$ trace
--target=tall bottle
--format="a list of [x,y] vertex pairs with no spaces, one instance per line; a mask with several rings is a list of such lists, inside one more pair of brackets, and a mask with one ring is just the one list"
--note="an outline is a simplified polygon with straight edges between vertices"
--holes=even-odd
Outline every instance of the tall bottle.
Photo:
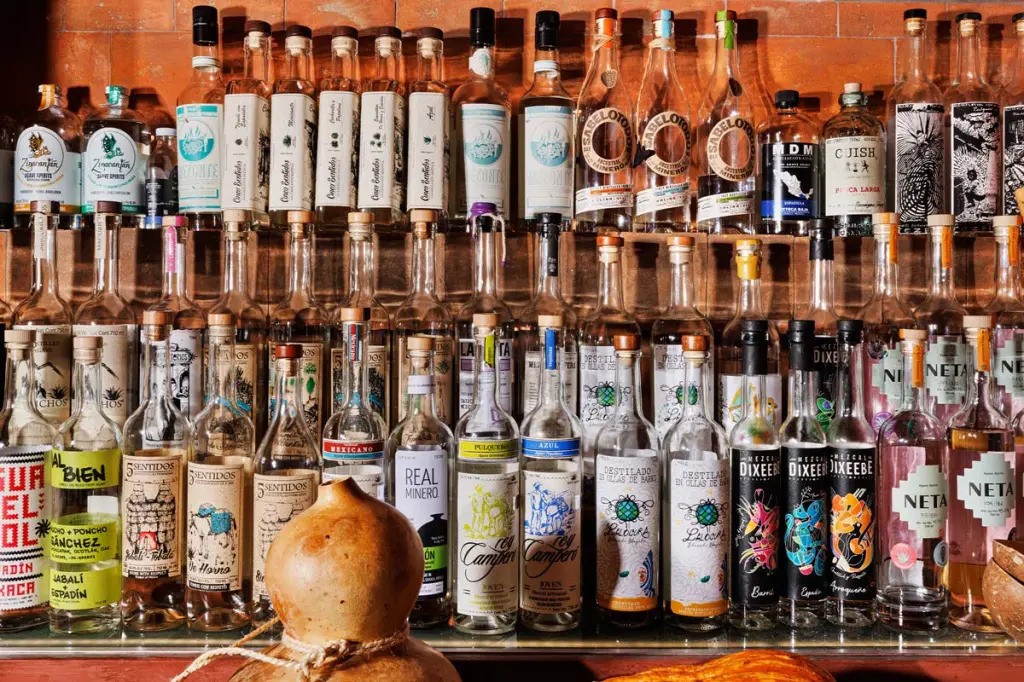
[[128,107],[129,88],[118,85],[108,85],[105,89],[107,101],[85,119],[83,126],[82,190],[82,213],[87,214],[99,213],[97,202],[117,202],[121,204],[121,213],[129,217],[127,222],[134,225],[135,217],[145,212],[145,178],[146,160],[150,153],[151,133],[144,119],[135,111]]
[[825,600],[829,590],[827,572],[830,563],[828,506],[829,456],[825,432],[818,418],[817,401],[818,397],[815,322],[811,320],[792,320],[789,324],[789,408],[787,418],[779,430],[779,440],[782,446],[781,507],[785,514],[778,558],[781,569],[778,621],[784,626],[802,629],[821,627],[825,621]]
[[544,214],[558,214],[563,222],[569,223],[573,214],[574,155],[573,102],[561,80],[558,48],[560,21],[558,12],[545,10],[536,12],[533,72],[533,82],[520,99],[518,113],[519,135],[519,220],[526,229],[538,223]]
[[1020,259],[1020,220],[1018,215],[993,217],[996,248],[996,289],[993,299],[985,308],[985,313],[992,316],[993,366],[992,374],[995,381],[995,400],[997,406],[1004,416],[1011,418],[1024,408],[1024,302],[1022,298]]
[[244,24],[245,37],[242,42],[243,66],[242,75],[228,83],[224,100],[224,137],[227,141],[224,150],[221,197],[224,210],[248,210],[265,221],[269,189],[270,145],[271,50],[270,23],[251,19]]
[[177,215],[179,210],[178,147],[176,128],[157,128],[154,133],[151,152],[146,164],[145,187],[146,218],[144,224],[145,229],[152,226],[159,227],[162,216]]
[[[0,299],[0,336],[11,327],[11,322],[12,312],[7,303]],[[6,348],[5,344],[0,341],[0,361],[4,366],[6,370]],[[3,375],[3,379],[0,383],[0,394],[5,395],[6,387],[6,371],[5,371]]]
[[913,329],[901,329],[904,387],[900,406],[878,431],[876,463],[878,482],[877,516],[880,522],[877,546],[877,615],[882,623],[894,629],[912,632],[933,632],[944,628],[948,620],[948,595],[943,576],[947,558],[946,523],[948,508],[947,474],[943,459],[945,430],[943,424],[927,410],[924,393],[924,360],[927,331]]
[[18,136],[15,150],[14,197],[14,209],[16,213],[29,213],[33,201],[60,202],[60,214],[76,214],[81,210],[82,138],[82,121],[76,114],[66,108],[61,88],[53,84],[39,85],[40,103],[30,123]]
[[1002,107],[1002,144],[1003,154],[1002,177],[1002,213],[1018,216],[1021,212],[1014,198],[1014,193],[1024,186],[1024,12],[1017,12],[1012,18],[1017,46],[1012,74],[1001,91]]
[[265,582],[267,553],[271,544],[283,527],[315,502],[323,468],[323,463],[317,438],[309,430],[300,397],[300,386],[303,382],[300,368],[303,361],[303,346],[297,343],[277,344],[273,349],[274,374],[276,382],[274,393],[278,396],[266,432],[257,449],[253,467],[252,540],[252,604],[251,615],[253,623],[263,623],[273,618],[274,613]]
[[139,406],[124,424],[124,456],[121,464],[122,480],[121,513],[123,547],[121,613],[125,627],[132,631],[155,632],[176,628],[185,621],[184,584],[186,533],[186,465],[192,459],[193,447],[191,424],[170,396],[169,347],[171,314],[165,311],[146,311],[143,316],[144,338],[142,345],[142,394]]
[[977,12],[962,12],[956,15],[957,33],[957,60],[955,76],[944,94],[947,113],[948,150],[946,182],[947,204],[955,219],[955,231],[973,233],[992,231],[992,217],[998,212],[1000,189],[1000,112],[997,94],[985,79],[981,51],[981,14]]
[[36,406],[40,414],[56,427],[66,420],[70,414],[71,398],[71,352],[72,314],[67,302],[60,296],[56,263],[57,230],[60,218],[60,204],[55,201],[33,201],[31,206],[32,256],[32,278],[28,296],[14,308],[11,321],[14,329],[34,330],[36,346],[34,350]]
[[836,325],[838,318],[834,308],[834,248],[831,225],[826,221],[817,221],[811,230],[809,243],[810,275],[809,301],[799,313],[799,318],[815,322],[814,370],[817,375],[817,394],[814,398],[815,417],[826,431],[835,413],[836,383]]
[[281,225],[290,223],[286,212],[297,210],[310,211],[313,207],[314,183],[314,155],[316,139],[316,107],[314,97],[316,88],[313,82],[312,32],[307,26],[292,25],[287,28],[282,72],[274,83],[271,100],[270,159],[269,182],[269,209],[272,224]]
[[377,29],[375,45],[374,74],[363,82],[360,110],[358,194],[357,203],[360,211],[372,213],[374,223],[381,229],[390,229],[404,221],[405,185],[406,174],[405,149],[406,106],[402,69],[401,30],[393,26],[385,26]]
[[986,603],[982,587],[982,573],[992,557],[993,541],[1007,539],[1014,531],[1016,524],[1015,507],[1020,476],[1015,460],[1013,431],[1009,421],[999,410],[994,398],[991,362],[991,316],[964,316],[963,323],[969,348],[968,365],[971,373],[964,405],[949,420],[946,431],[946,447],[943,462],[949,488],[949,508],[946,528],[949,553],[945,576],[950,598],[949,618],[952,625],[975,632],[992,633],[1001,631]]
[[866,414],[876,433],[902,402],[906,378],[902,375],[903,357],[900,348],[900,329],[913,329],[916,325],[913,312],[899,297],[898,254],[899,232],[902,228],[899,215],[892,213],[879,213],[872,216],[872,227],[875,243],[874,283],[871,297],[856,315],[864,324],[866,407]]
[[759,193],[762,232],[774,234],[808,235],[809,221],[819,217],[821,204],[821,149],[818,124],[799,108],[800,93],[795,90],[779,90],[774,96],[775,111],[769,119],[758,126],[757,137],[760,162]]
[[662,601],[667,624],[692,632],[708,632],[725,627],[728,609],[728,564],[730,517],[730,451],[725,431],[708,416],[705,372],[710,358],[710,338],[703,335],[683,335],[680,339],[685,366],[684,405],[678,418],[661,441],[663,473],[662,511],[665,529],[662,535]]
[[617,10],[610,8],[601,8],[596,11],[591,61],[576,104],[575,163],[575,227],[579,232],[595,232],[605,229],[616,231],[631,229],[634,200],[632,172],[636,134],[633,128],[635,98],[621,71],[621,36],[619,31]]
[[429,336],[409,335],[403,345],[407,355],[403,365],[407,365],[403,417],[388,438],[386,453],[386,500],[406,516],[417,530],[424,548],[424,574],[418,597],[410,615],[410,626],[418,628],[427,628],[449,622],[452,608],[449,574],[449,563],[454,554],[450,549],[451,528],[449,507],[450,467],[455,450],[454,434],[436,413],[435,369],[437,362],[434,357],[435,338]]
[[456,563],[452,589],[455,601],[453,623],[457,630],[473,634],[500,634],[514,630],[517,621],[519,585],[519,470],[520,430],[501,404],[497,374],[499,317],[491,313],[473,315],[474,357],[474,390],[471,408],[461,417],[454,431],[459,451],[454,466],[453,525],[456,529]]
[[926,233],[928,217],[944,211],[945,133],[944,128],[945,106],[941,92],[928,75],[926,28],[927,10],[915,8],[904,11],[904,37],[899,48],[902,55],[902,74],[887,98],[887,179],[893,195],[886,203],[898,216],[900,233]]
[[452,95],[452,105],[455,124],[456,147],[453,151],[455,166],[452,181],[450,220],[463,222],[469,218],[473,204],[480,202],[493,204],[497,214],[508,216],[510,212],[509,196],[510,120],[510,105],[506,90],[496,82],[494,74],[495,11],[487,7],[473,7],[470,12],[470,41],[471,49],[468,78]]
[[450,101],[444,78],[443,43],[444,34],[439,28],[427,27],[419,30],[416,45],[416,77],[408,86],[408,107],[409,111],[407,169],[406,203],[408,210],[427,209],[442,213],[448,210],[449,168]]
[[523,509],[523,527],[520,595],[519,599],[520,619],[525,627],[546,632],[571,630],[580,624],[582,609],[581,576],[581,497],[582,489],[581,424],[565,400],[561,357],[565,343],[560,337],[565,333],[561,317],[557,315],[538,315],[538,335],[543,339],[544,351],[537,406],[525,416],[521,426],[522,446],[520,465],[522,472],[521,496]]
[[[319,94],[314,204],[321,224],[337,225],[344,223],[347,215],[356,208],[360,128],[360,89],[358,43],[358,31],[352,26],[339,26],[334,29],[331,41],[331,59],[329,76],[320,81]],[[387,144],[394,145],[393,135]]]
[[753,232],[756,216],[755,198],[755,126],[751,101],[740,80],[738,69],[739,57],[737,42],[737,13],[732,10],[719,10],[715,15],[717,38],[714,67],[707,92],[698,110],[695,152],[698,178],[697,225],[699,231],[721,233]]

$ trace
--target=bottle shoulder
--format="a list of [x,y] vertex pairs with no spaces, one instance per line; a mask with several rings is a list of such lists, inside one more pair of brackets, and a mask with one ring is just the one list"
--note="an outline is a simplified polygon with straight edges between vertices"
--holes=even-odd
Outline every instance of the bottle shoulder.
[[66,325],[71,324],[73,318],[70,306],[59,294],[39,291],[32,294],[16,305],[11,314],[12,325]]
[[879,137],[884,136],[884,126],[879,119],[865,110],[857,110],[855,111],[842,111],[827,121],[823,127],[821,136],[826,142],[833,139],[858,136]]
[[97,325],[120,324],[133,325],[137,324],[137,318],[134,311],[125,299],[118,293],[108,291],[95,293],[82,303],[75,312],[73,324],[78,325]]
[[897,411],[878,428],[878,442],[880,446],[902,446],[906,447],[921,446],[925,447],[932,446],[941,447],[945,439],[945,427],[939,419],[929,413],[919,410],[912,409]]
[[858,416],[837,416],[831,422],[826,434],[829,446],[835,448],[857,449],[875,446],[875,433],[869,422],[865,418]]
[[887,109],[894,114],[897,106],[901,104],[933,104],[944,105],[942,91],[931,81],[926,79],[918,80],[902,80],[894,85],[887,99]]
[[268,100],[272,93],[272,87],[264,81],[255,79],[245,79],[241,78],[230,81],[226,86],[225,93],[227,96],[234,95],[255,95],[260,98]]

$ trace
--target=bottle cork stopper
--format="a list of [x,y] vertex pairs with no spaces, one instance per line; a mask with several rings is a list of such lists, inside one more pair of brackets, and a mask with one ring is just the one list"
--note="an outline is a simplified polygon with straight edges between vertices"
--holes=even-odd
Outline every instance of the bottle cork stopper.
[[279,344],[274,347],[274,355],[275,359],[297,359],[302,357],[302,348],[301,344],[289,343],[287,344]]
[[687,247],[692,248],[695,244],[695,240],[693,236],[689,235],[673,235],[668,238],[667,242],[670,247]]
[[162,226],[167,227],[187,227],[188,223],[188,219],[184,216],[180,215],[169,215],[162,217],[161,222]]
[[228,312],[226,313],[211,313],[208,317],[208,325],[211,327],[234,327],[235,323],[235,317],[233,313]]
[[249,224],[252,220],[252,212],[245,209],[225,209],[223,212],[223,219],[225,226],[231,225]]
[[992,317],[988,315],[967,315],[963,317],[963,325],[964,329],[990,329],[992,326]]
[[337,315],[340,322],[364,322],[370,320],[371,310],[367,307],[344,307],[338,309]]
[[150,326],[163,326],[171,324],[171,315],[169,312],[161,310],[146,310],[143,314],[143,325]]
[[495,327],[498,323],[498,318],[496,314],[490,313],[479,313],[473,315],[473,327]]
[[561,329],[563,325],[563,320],[561,315],[538,315],[538,327],[543,328]]
[[884,212],[872,214],[872,225],[879,226],[887,226],[899,223],[899,213]]
[[76,352],[80,350],[87,351],[92,351],[99,350],[102,346],[102,337],[96,336],[78,336],[73,339],[73,348]]
[[681,337],[681,346],[684,351],[708,351],[708,340],[706,336],[700,335],[685,335]]
[[636,335],[630,334],[618,334],[613,336],[613,345],[616,351],[634,351],[639,349],[639,339]]
[[347,216],[347,221],[350,226],[355,225],[373,225],[373,215],[371,212],[361,211],[349,212]]
[[315,222],[315,215],[312,211],[304,210],[292,210],[286,212],[286,220],[289,225],[299,224],[303,225]]
[[111,201],[107,201],[97,201],[95,204],[95,214],[120,214],[122,211],[122,206],[121,202]]
[[437,220],[437,211],[430,209],[413,209],[409,211],[409,222],[414,225],[421,223],[435,223]]
[[6,345],[30,345],[33,343],[34,333],[32,330],[23,330],[7,329],[4,333],[4,340]]
[[900,329],[899,334],[900,338],[906,341],[923,341],[927,340],[928,334],[926,330],[912,329]]
[[993,217],[993,227],[1006,228],[1010,229],[1018,227],[1020,224],[1020,216],[1014,215],[1001,215]]
[[935,214],[928,216],[927,223],[929,228],[950,226],[954,225],[955,220],[953,214]]
[[50,215],[56,215],[60,213],[60,201],[37,201],[30,201],[30,211],[33,213],[40,213]]
[[428,351],[433,350],[435,343],[433,337],[422,335],[416,335],[408,338],[406,342],[407,349],[411,351]]
[[597,247],[622,247],[625,241],[621,236],[604,234],[597,237],[596,241]]

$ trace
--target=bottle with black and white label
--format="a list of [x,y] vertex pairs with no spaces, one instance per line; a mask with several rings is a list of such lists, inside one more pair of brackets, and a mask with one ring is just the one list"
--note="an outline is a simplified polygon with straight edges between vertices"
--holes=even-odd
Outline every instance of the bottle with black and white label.
[[316,104],[314,100],[316,89],[313,80],[312,31],[305,25],[290,25],[286,31],[282,69],[274,83],[271,98],[269,193],[268,201],[271,221],[273,225],[287,225],[287,211],[313,209],[315,148],[317,136]]
[[809,252],[810,266],[810,288],[808,303],[801,307],[798,318],[815,322],[815,341],[813,351],[817,393],[813,398],[814,416],[823,429],[827,430],[835,412],[836,360],[836,325],[838,318],[834,306],[834,245],[830,220],[814,220],[810,228]]
[[446,213],[448,209],[449,171],[450,97],[444,78],[443,32],[439,28],[428,27],[417,30],[415,79],[408,85],[408,152],[406,160],[406,204],[408,211],[419,209],[433,210],[439,214]]
[[771,117],[758,127],[757,138],[760,157],[759,195],[762,232],[772,234],[808,235],[809,221],[821,215],[821,162],[818,124],[799,108],[800,92],[793,90],[780,90],[775,95],[775,110]]
[[344,224],[348,215],[357,205],[360,114],[360,91],[358,43],[358,31],[352,26],[339,26],[334,29],[331,41],[331,57],[330,74],[320,81],[319,94],[314,202],[320,223],[335,226]]
[[730,433],[728,442],[732,452],[731,507],[735,516],[731,521],[730,581],[728,618],[730,625],[744,631],[761,631],[775,627],[778,615],[779,595],[779,547],[781,488],[781,447],[777,431],[760,396],[767,395],[766,376],[768,371],[769,325],[767,320],[747,319],[741,324],[742,366],[742,416]]
[[889,520],[877,517],[876,464],[876,444],[874,431],[865,416],[863,384],[863,324],[860,320],[842,319],[837,324],[837,346],[835,395],[836,412],[826,434],[829,450],[829,542],[831,549],[829,583],[831,587],[826,603],[826,617],[829,623],[842,628],[863,628],[871,626],[875,620],[876,590],[876,538],[878,525]]
[[1020,217],[1015,215],[1002,215],[993,217],[993,230],[995,235],[996,255],[995,291],[993,298],[983,311],[993,318],[992,340],[993,344],[992,366],[995,383],[995,398],[1001,412],[1010,420],[1024,408],[1024,303],[1021,298],[1020,255]]
[[105,89],[107,101],[87,117],[83,126],[82,192],[82,214],[98,214],[97,202],[117,202],[121,204],[121,212],[127,226],[134,226],[138,217],[145,212],[145,183],[146,161],[150,152],[151,132],[145,120],[135,111],[128,107],[129,88],[118,85],[108,85]]
[[16,214],[30,212],[32,201],[59,201],[61,214],[76,214],[81,210],[82,138],[82,121],[77,114],[67,109],[61,88],[53,84],[43,84],[38,87],[41,102],[29,123],[18,135],[14,155],[14,210]]
[[821,627],[825,621],[825,600],[828,593],[829,544],[828,469],[829,459],[825,432],[817,418],[817,377],[815,351],[815,323],[811,320],[792,320],[789,324],[789,408],[787,417],[779,431],[779,440],[782,448],[781,497],[784,525],[780,524],[781,539],[778,560],[781,570],[778,620],[780,624],[791,628],[808,629]]
[[860,83],[851,82],[844,85],[844,93],[839,97],[840,111],[825,123],[821,135],[824,148],[824,216],[833,219],[836,236],[871,236],[871,215],[885,210],[885,133],[883,123],[867,110],[867,94],[862,92]]
[[1003,155],[1002,178],[1002,202],[1000,212],[1010,215],[1019,215],[1021,211],[1015,195],[1024,185],[1024,12],[1017,12],[1012,18],[1017,44],[1013,74],[1002,90],[1002,145]]
[[179,205],[177,134],[176,128],[156,128],[154,134],[151,152],[146,165],[145,188],[146,218],[145,227],[159,226],[161,217],[177,214]]

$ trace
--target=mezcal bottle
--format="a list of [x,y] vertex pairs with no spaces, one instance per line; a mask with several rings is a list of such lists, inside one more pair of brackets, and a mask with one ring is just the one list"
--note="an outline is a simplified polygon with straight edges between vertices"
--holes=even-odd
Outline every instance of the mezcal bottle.
[[177,133],[175,128],[157,128],[154,132],[151,152],[146,164],[145,189],[146,215],[142,229],[159,229],[162,217],[176,215],[179,211],[179,191],[178,148]]
[[1021,212],[1014,195],[1024,184],[1024,12],[1017,12],[1012,18],[1017,46],[1012,74],[1002,90],[1002,122],[1003,137],[1002,141],[1003,155],[1002,178],[1002,213],[1018,216]]
[[334,29],[331,41],[331,63],[329,75],[320,82],[314,203],[321,224],[336,225],[344,223],[349,212],[355,209],[358,187],[357,182],[360,116],[360,93],[358,39],[358,31],[350,26],[339,26]]
[[808,302],[799,314],[799,318],[815,322],[814,369],[817,375],[816,387],[818,392],[813,401],[814,414],[823,429],[827,429],[835,413],[836,363],[836,325],[838,318],[834,308],[834,246],[831,227],[827,221],[817,221],[811,230],[809,243],[810,275],[810,289]]
[[818,124],[799,108],[800,93],[795,90],[780,90],[774,95],[775,110],[771,117],[758,127],[757,137],[760,160],[759,194],[762,232],[772,234],[807,235],[811,222],[820,216],[821,182],[821,154]]
[[996,289],[993,299],[986,307],[984,312],[993,318],[992,340],[993,344],[992,372],[995,383],[995,399],[997,407],[1007,418],[1011,418],[1024,408],[1024,305],[1020,280],[1020,230],[1019,215],[993,217],[996,248]]
[[499,317],[493,313],[473,315],[474,367],[472,407],[460,418],[454,432],[459,451],[454,466],[453,525],[456,529],[455,568],[452,589],[455,601],[453,623],[456,630],[472,634],[502,634],[514,630],[517,622],[519,586],[519,470],[520,430],[499,400],[499,381],[497,375]]
[[29,213],[33,201],[59,202],[61,214],[76,214],[81,210],[82,136],[82,121],[77,115],[66,108],[61,88],[53,84],[39,85],[40,104],[30,123],[18,136],[15,149],[14,198],[14,213]]
[[4,364],[5,372],[0,377],[0,395],[5,395],[6,387],[6,347],[2,341],[2,334],[10,328],[12,312],[8,304],[0,298],[0,364]]
[[271,135],[269,185],[269,206],[271,223],[275,225],[291,224],[286,213],[296,210],[310,211],[313,207],[314,185],[314,156],[316,137],[316,106],[314,100],[316,87],[313,82],[312,31],[304,25],[290,25],[286,31],[283,70],[274,84],[271,99]]
[[416,78],[408,87],[408,152],[406,162],[406,202],[408,210],[427,209],[442,213],[448,210],[450,103],[447,86],[444,81],[443,33],[439,28],[427,27],[419,30],[416,45]]
[[581,577],[581,496],[583,471],[580,445],[582,426],[565,401],[561,367],[563,323],[559,315],[538,315],[538,334],[544,342],[544,358],[540,378],[538,405],[524,417],[522,424],[522,451],[520,462],[522,477],[523,533],[519,606],[521,623],[529,629],[550,632],[571,630],[580,624],[582,608]]
[[134,225],[135,217],[145,213],[145,191],[144,187],[146,162],[150,152],[150,131],[144,119],[135,111],[128,107],[129,88],[117,85],[109,85],[105,88],[106,101],[101,107],[88,116],[83,125],[82,194],[82,213],[87,214],[100,213],[97,202],[117,202],[121,204],[121,213],[129,217],[128,223]]

